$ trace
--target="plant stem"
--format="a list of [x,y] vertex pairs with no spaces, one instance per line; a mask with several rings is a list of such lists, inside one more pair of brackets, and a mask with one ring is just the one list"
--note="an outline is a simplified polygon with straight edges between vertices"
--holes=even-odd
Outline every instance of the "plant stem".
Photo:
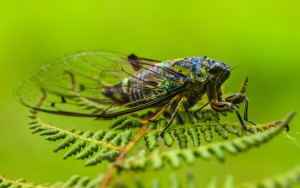
[[138,131],[132,138],[127,145],[123,148],[122,149],[120,154],[118,158],[115,160],[113,165],[111,165],[100,184],[99,188],[107,188],[113,176],[117,171],[117,166],[114,164],[121,162],[130,150],[142,137],[146,132],[147,130],[147,128],[150,122],[149,121],[145,121],[142,126]]

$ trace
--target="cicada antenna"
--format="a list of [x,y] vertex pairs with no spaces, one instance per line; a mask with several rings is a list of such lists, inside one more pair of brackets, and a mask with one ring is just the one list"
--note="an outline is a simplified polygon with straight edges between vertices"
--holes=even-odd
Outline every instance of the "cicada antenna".
[[246,63],[241,63],[243,64],[239,64],[229,69],[231,70],[231,71],[239,67],[244,64]]

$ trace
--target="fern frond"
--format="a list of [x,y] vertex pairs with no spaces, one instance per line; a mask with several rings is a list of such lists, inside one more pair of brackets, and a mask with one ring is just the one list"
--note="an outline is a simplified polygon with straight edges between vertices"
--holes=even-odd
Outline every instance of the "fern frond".
[[[224,182],[222,182],[213,176],[205,188],[278,188],[290,188],[300,184],[300,165],[294,169],[290,170],[290,171],[270,178],[266,178],[261,181],[257,182],[247,182],[240,184],[235,184],[235,178],[231,175],[227,175]],[[179,181],[183,179],[173,174],[169,175],[168,179],[169,179],[167,187],[172,188],[186,187],[191,188],[198,188],[200,182],[196,180],[194,176],[190,171],[185,178],[185,181]],[[139,188],[142,187],[146,187],[159,188],[163,186],[159,180],[155,179],[150,183],[143,183],[144,181],[136,177],[135,182],[135,187]],[[123,181],[123,186],[127,185]],[[162,179],[164,180],[160,180],[163,181],[166,179]]]
[[300,165],[292,170],[290,170],[290,171],[274,177],[267,178],[258,182],[251,182],[245,183],[238,187],[249,188],[256,187],[271,188],[276,187],[289,188],[296,184],[300,184]]
[[131,137],[132,132],[128,130],[121,133],[117,133],[113,131],[108,131],[100,130],[95,133],[88,131],[84,132],[79,130],[72,129],[68,130],[61,129],[46,123],[39,119],[33,111],[29,116],[31,120],[30,123],[30,128],[33,134],[40,134],[40,136],[44,136],[47,140],[51,141],[55,141],[62,140],[54,149],[54,153],[67,148],[68,148],[63,157],[64,160],[74,155],[76,159],[85,159],[90,157],[94,155],[94,157],[88,160],[86,163],[87,166],[94,165],[101,162],[105,160],[113,161],[119,154],[123,147],[127,144]]
[[[202,138],[206,143],[210,143],[213,139],[213,136],[218,135],[221,139],[226,140],[230,136],[236,136],[240,137],[250,135],[248,131],[244,130],[239,123],[224,122],[224,123],[211,122],[203,123],[197,122],[199,123],[194,124],[176,125],[172,125],[165,133],[163,138],[165,146],[169,147],[173,146],[176,139],[181,149],[188,148],[188,142],[191,140],[195,148],[196,147],[200,146]],[[150,123],[151,124],[146,132],[144,139],[149,150],[151,151],[155,148],[159,147],[159,134],[163,129],[166,126],[167,122],[165,119],[159,119],[158,121]],[[251,129],[256,132],[263,132],[266,130],[270,129],[279,125],[278,121],[273,122],[255,126],[247,126]]]
[[[292,187],[295,185],[300,184],[300,165],[288,172],[272,177],[264,179],[258,182],[247,182],[237,185],[234,182],[233,176],[229,175],[226,178],[224,184],[213,177],[206,187],[207,188],[266,188],[275,188],[273,187],[288,188]],[[101,174],[96,177],[97,178],[91,179],[86,176],[82,177],[78,175],[74,175],[64,182],[59,182],[51,184],[39,184],[28,182],[27,183],[24,179],[12,180],[0,175],[0,188],[68,188],[72,187],[77,188],[98,188],[104,176]],[[196,180],[193,174],[190,171],[186,176],[185,181],[180,181],[181,178],[173,174],[169,175],[168,179],[168,186],[166,187],[172,188],[183,187],[194,188],[198,188],[200,182]],[[136,177],[134,183],[134,187],[140,188],[143,187],[159,188],[162,187],[161,180],[155,179],[149,182]],[[128,185],[123,180],[119,180],[113,187],[119,188],[126,187],[133,187],[131,180]],[[165,181],[164,177],[162,180]]]
[[3,176],[0,176],[0,188],[67,188],[71,187],[78,188],[97,188],[101,182],[103,178],[103,177],[102,173],[96,177],[97,178],[91,179],[87,176],[81,177],[78,175],[74,175],[65,182],[57,182],[52,184],[46,183],[48,184],[38,184],[30,182],[26,182],[24,179],[12,180],[9,179]]
[[[155,170],[162,168],[167,163],[176,168],[180,167],[180,166],[184,160],[189,164],[193,164],[196,158],[202,158],[208,160],[214,156],[221,161],[225,161],[225,151],[231,154],[237,154],[249,149],[255,146],[257,146],[268,141],[286,127],[288,123],[294,115],[294,112],[288,116],[286,120],[280,123],[276,123],[276,127],[248,136],[239,137],[232,140],[208,144],[206,145],[193,148],[185,149],[177,149],[170,151],[165,151],[161,152],[158,150],[156,150],[149,155],[139,156],[134,159],[130,158],[132,159],[117,164],[119,169],[120,170],[124,169],[129,170],[144,170],[147,166],[151,165]],[[183,134],[183,131],[179,132],[176,134]],[[268,127],[272,126],[268,123]],[[156,133],[155,130],[152,134]],[[180,130],[179,128],[174,130]]]
[[[174,140],[177,140],[179,145],[181,149],[187,148],[187,143],[191,140],[195,147],[200,146],[202,138],[206,143],[212,142],[214,136],[218,135],[221,139],[225,140],[232,136],[236,136],[240,137],[244,136],[248,136],[250,135],[249,131],[245,130],[241,127],[240,123],[224,122],[209,121],[205,123],[200,122],[193,124],[189,123],[182,125],[172,125],[165,134],[163,139],[166,146],[170,147],[174,145]],[[279,125],[281,121],[275,121],[259,125],[253,126],[255,125],[248,125],[248,128],[252,129],[255,132],[263,132]],[[167,123],[165,119],[160,119],[158,122],[154,122],[155,129],[151,129],[147,134],[160,133],[166,124]],[[159,146],[159,141],[157,136],[157,140],[152,139],[153,145]],[[164,121],[166,123],[160,123]]]
[[109,128],[111,129],[120,130],[132,129],[136,128],[140,128],[142,126],[142,122],[141,121],[137,119],[133,119],[132,117],[128,119],[127,117],[123,116],[116,118],[111,124]]
[[[170,147],[174,145],[175,140],[177,140],[180,148],[184,149],[188,147],[189,140],[192,140],[194,147],[200,146],[202,134],[205,142],[211,142],[213,138],[213,134],[216,132],[221,138],[226,140],[229,136],[234,135],[241,137],[241,136],[250,134],[248,132],[243,130],[238,123],[231,123],[229,122],[219,123],[219,115],[211,110],[210,109],[206,109],[198,112],[188,111],[184,112],[180,112],[178,116],[171,127],[165,132],[163,139],[166,146]],[[144,139],[149,150],[152,151],[159,146],[159,134],[167,124],[169,120],[168,118],[160,118],[156,121],[152,122],[149,126],[147,131],[145,131]],[[143,121],[135,117],[129,116],[123,117],[122,115],[113,121],[110,127],[111,129],[120,130],[132,129],[139,128],[143,125]],[[271,123],[265,124],[257,126],[249,126],[255,131],[260,132],[270,128],[277,125],[279,122],[273,122]]]

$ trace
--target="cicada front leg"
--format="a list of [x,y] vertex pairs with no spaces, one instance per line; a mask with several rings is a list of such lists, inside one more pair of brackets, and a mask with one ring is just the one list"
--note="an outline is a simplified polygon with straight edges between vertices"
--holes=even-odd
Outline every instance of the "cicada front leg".
[[246,88],[248,83],[248,78],[246,77],[243,83],[239,93],[231,95],[225,98],[225,101],[228,102],[229,102],[235,105],[242,103],[244,101],[245,101],[244,114],[244,120],[254,125],[258,125],[256,123],[248,119],[248,99],[245,95]]
[[236,115],[237,115],[240,122],[243,128],[244,129],[252,133],[254,133],[254,131],[246,127],[246,126],[239,112],[237,107],[232,103],[224,101],[225,102],[221,101],[223,102],[215,101],[211,101],[210,106],[211,104],[212,109],[213,109],[218,112],[231,111],[235,111]]
[[252,133],[254,133],[254,131],[246,127],[246,126],[243,119],[240,114],[236,105],[246,99],[242,98],[244,97],[240,98],[239,96],[242,96],[245,91],[245,87],[244,86],[247,85],[247,78],[244,82],[244,83],[240,93],[235,95],[232,95],[227,98],[226,97],[223,101],[221,88],[218,88],[218,90],[214,84],[208,85],[207,90],[207,92],[206,90],[208,96],[210,105],[213,110],[220,113],[224,112],[233,111],[235,112],[243,128],[244,129]]

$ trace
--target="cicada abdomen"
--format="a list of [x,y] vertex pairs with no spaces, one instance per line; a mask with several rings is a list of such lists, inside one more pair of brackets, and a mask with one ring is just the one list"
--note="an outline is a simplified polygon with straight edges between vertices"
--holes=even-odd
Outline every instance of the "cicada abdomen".
[[[111,98],[121,105],[131,107],[147,103],[148,102],[160,98],[160,97],[172,92],[174,90],[183,86],[185,82],[181,81],[186,77],[179,73],[175,74],[170,68],[169,64],[163,63],[157,63],[152,66],[145,68],[141,71],[134,75],[130,75],[130,77],[125,79],[121,82],[111,87],[107,87],[102,93],[107,96]],[[141,68],[146,65],[141,65],[140,69]]]

